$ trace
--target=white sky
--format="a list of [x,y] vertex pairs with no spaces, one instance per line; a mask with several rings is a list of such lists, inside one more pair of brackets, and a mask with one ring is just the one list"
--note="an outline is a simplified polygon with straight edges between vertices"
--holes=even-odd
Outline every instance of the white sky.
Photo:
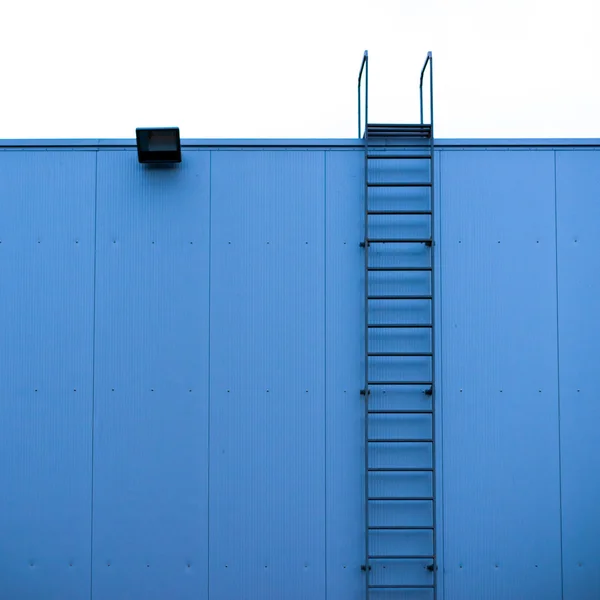
[[600,137],[600,0],[248,0],[96,0],[2,0],[0,7],[0,138],[133,138],[136,126],[179,126],[183,138],[348,138],[357,136],[357,76],[364,49],[370,50],[370,121],[413,122],[418,121],[418,76],[427,51],[433,50],[436,121],[436,137]]

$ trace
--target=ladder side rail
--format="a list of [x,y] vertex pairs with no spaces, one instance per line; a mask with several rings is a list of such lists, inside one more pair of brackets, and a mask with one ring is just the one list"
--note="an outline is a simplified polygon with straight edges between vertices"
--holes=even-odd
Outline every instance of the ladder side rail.
[[[433,527],[432,536],[433,553],[434,557],[432,568],[433,580],[434,600],[438,599],[437,528],[437,485],[436,452],[437,448],[436,439],[436,410],[437,388],[435,384],[436,378],[436,316],[435,283],[436,274],[435,265],[436,240],[435,231],[435,160],[433,90],[433,61],[431,50],[426,58],[429,63],[430,103],[430,124],[431,128],[430,147],[430,179],[431,184],[430,191],[430,236],[432,240],[430,265],[432,269],[431,284],[431,333],[431,351],[432,355],[431,366],[432,393],[431,397],[432,439],[432,498],[432,523]],[[422,85],[423,71],[421,77],[421,98],[422,96]]]

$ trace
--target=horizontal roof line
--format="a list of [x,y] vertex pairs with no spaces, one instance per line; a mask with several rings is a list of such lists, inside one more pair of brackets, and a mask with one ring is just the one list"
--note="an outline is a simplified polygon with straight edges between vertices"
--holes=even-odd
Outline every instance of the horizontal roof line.
[[[269,148],[273,147],[288,148],[292,147],[305,148],[348,148],[362,151],[364,147],[362,141],[355,139],[216,139],[181,139],[182,147],[187,149],[202,148],[218,149],[223,148]],[[600,148],[600,138],[592,138],[502,139],[435,139],[435,149],[489,148],[498,147],[522,148],[541,147],[551,148],[562,147],[577,147]],[[135,149],[135,139],[26,139],[4,140],[0,139],[0,148],[83,148],[87,149],[108,148]],[[399,146],[390,146],[374,144],[369,148],[379,151],[414,147],[410,142]]]

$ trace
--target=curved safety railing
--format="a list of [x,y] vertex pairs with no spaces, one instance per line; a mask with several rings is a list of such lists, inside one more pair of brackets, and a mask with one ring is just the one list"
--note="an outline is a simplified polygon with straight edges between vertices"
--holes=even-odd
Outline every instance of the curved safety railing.
[[[368,51],[365,50],[358,77],[358,137],[362,139],[362,101],[361,86],[364,73],[365,85],[364,99],[365,125],[365,130],[368,123]],[[432,52],[429,51],[420,75],[419,91],[420,97],[420,124],[424,124],[423,115],[423,84],[424,76],[428,66],[429,66],[430,99],[429,103],[430,107],[430,124],[433,129],[433,75]]]
[[365,74],[365,128],[368,122],[368,51],[365,50],[358,77],[358,134],[359,140],[362,136],[361,109],[361,84],[363,73]]
[[420,80],[420,123],[423,124],[423,83],[424,75],[428,65],[429,65],[430,83],[430,125],[433,126],[433,76],[432,53],[433,52],[429,51],[425,62],[421,71]]

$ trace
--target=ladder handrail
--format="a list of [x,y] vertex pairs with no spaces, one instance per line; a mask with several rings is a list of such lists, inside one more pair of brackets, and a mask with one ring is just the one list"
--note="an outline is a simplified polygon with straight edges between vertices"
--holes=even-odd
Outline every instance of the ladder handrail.
[[358,80],[358,138],[361,139],[361,83],[363,72],[365,72],[365,124],[369,123],[368,122],[368,52],[369,51],[365,50],[359,73]]
[[432,61],[432,53],[433,52],[429,51],[421,72],[420,77],[420,123],[423,124],[423,80],[425,71],[429,63],[430,69],[430,117],[431,121],[430,122],[431,126],[433,126],[433,84]]
[[[362,138],[361,87],[363,72],[365,75],[365,126],[368,125],[368,51],[365,50],[358,77],[358,138]],[[433,67],[432,52],[429,51],[421,71],[420,76],[419,92],[420,96],[420,124],[424,124],[423,117],[423,81],[426,69],[429,65],[430,85],[430,124],[433,129]]]

